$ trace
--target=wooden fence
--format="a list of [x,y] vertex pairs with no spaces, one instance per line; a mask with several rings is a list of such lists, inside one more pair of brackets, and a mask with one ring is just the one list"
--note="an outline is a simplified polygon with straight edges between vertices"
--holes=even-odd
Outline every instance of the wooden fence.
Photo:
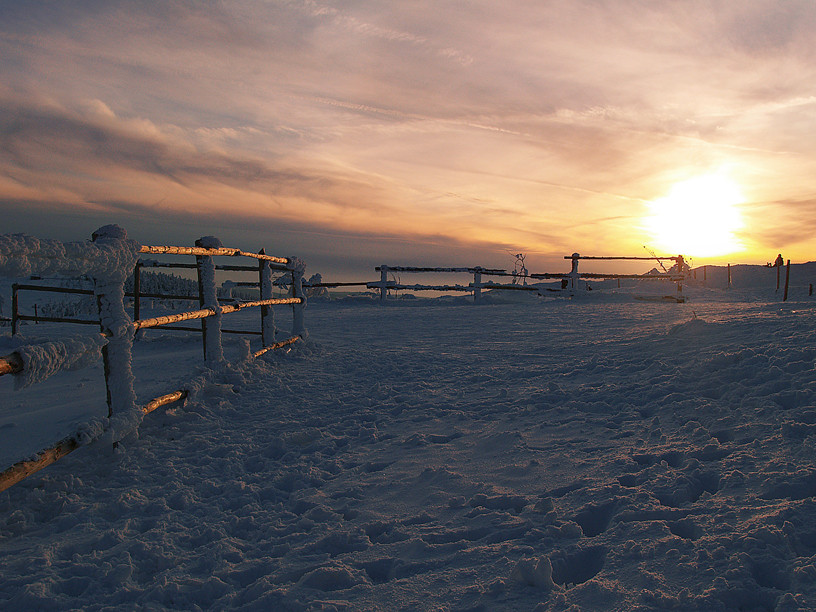
[[[80,245],[85,256],[108,260],[112,250],[120,249],[127,257],[129,248],[141,254],[189,255],[196,258],[196,264],[163,264],[168,267],[195,267],[198,277],[199,309],[170,315],[140,319],[140,297],[158,297],[189,300],[189,296],[174,296],[142,294],[139,289],[139,272],[144,263],[138,261],[134,267],[134,316],[132,320],[124,311],[124,283],[132,264],[125,270],[106,270],[105,274],[93,278],[94,290],[17,285],[14,291],[12,325],[15,334],[19,320],[36,319],[19,313],[17,294],[19,290],[50,291],[95,295],[100,319],[93,321],[53,317],[37,317],[37,320],[98,325],[108,342],[102,349],[106,385],[109,423],[116,417],[134,410],[145,414],[187,397],[186,389],[176,390],[152,400],[140,407],[136,407],[131,366],[133,334],[139,330],[158,327],[199,331],[194,328],[178,328],[171,325],[183,321],[200,320],[205,360],[213,366],[224,361],[220,335],[231,330],[221,330],[221,316],[249,308],[260,308],[260,326],[261,348],[253,353],[253,357],[258,357],[269,351],[287,346],[306,336],[303,316],[306,300],[303,290],[304,264],[297,259],[269,256],[262,250],[257,254],[221,246],[218,240],[211,237],[201,238],[194,247],[158,246],[138,246],[127,240],[123,230],[115,226],[107,226],[94,233],[93,240],[100,243],[99,252],[87,254],[87,245]],[[261,300],[219,305],[215,280],[215,269],[257,272]],[[38,453],[36,459],[21,461],[0,473],[0,491],[4,490],[76,449],[79,445],[75,434]],[[272,306],[291,305],[293,309],[292,335],[288,338],[277,340]],[[272,270],[291,272],[291,297],[273,298]],[[0,375],[23,373],[26,367],[20,351],[0,358]],[[257,266],[214,265],[213,257],[243,257],[257,260]]]
[[[676,296],[668,296],[677,301],[683,301],[684,261],[683,256],[652,257],[611,257],[585,256],[575,253],[563,258],[572,261],[571,271],[567,273],[528,273],[523,275],[505,270],[476,267],[420,267],[380,265],[374,269],[382,274],[379,281],[364,283],[367,287],[379,290],[381,302],[386,300],[388,290],[427,291],[455,291],[473,293],[474,303],[480,303],[483,289],[502,291],[528,291],[541,293],[542,288],[534,285],[526,285],[527,279],[540,280],[562,279],[562,288],[573,294],[578,287],[578,279],[627,279],[671,281],[677,284]],[[578,271],[578,260],[647,260],[651,261],[670,260],[676,262],[678,273],[642,274],[595,273]],[[388,275],[395,272],[416,273],[465,273],[473,275],[473,281],[465,285],[442,285],[402,284],[395,280],[389,280]],[[512,277],[516,280],[521,279],[524,283],[501,284],[482,280],[482,276]]]

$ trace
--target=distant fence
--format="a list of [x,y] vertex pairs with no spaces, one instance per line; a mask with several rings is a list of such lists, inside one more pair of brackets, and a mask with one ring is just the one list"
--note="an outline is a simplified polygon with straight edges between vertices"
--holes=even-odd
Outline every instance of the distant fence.
[[[563,258],[572,261],[571,271],[563,273],[521,273],[504,270],[478,267],[427,267],[393,266],[382,265],[375,268],[381,275],[380,281],[364,283],[366,287],[379,290],[381,301],[386,300],[388,290],[460,292],[472,293],[476,304],[481,301],[482,290],[542,292],[542,287],[526,284],[527,279],[540,280],[562,279],[562,289],[574,292],[577,288],[579,279],[633,279],[655,281],[668,281],[677,283],[677,295],[669,297],[677,301],[683,301],[684,259],[682,255],[661,257],[638,257],[616,256],[611,257],[585,256],[575,253]],[[658,261],[667,260],[674,261],[678,272],[643,274],[597,273],[578,271],[578,260],[629,260]],[[473,281],[465,285],[456,284],[452,285],[402,284],[395,280],[389,280],[388,275],[395,272],[416,273],[465,273],[473,275]],[[513,277],[515,281],[522,280],[524,284],[513,283],[505,284],[483,281],[482,276]],[[557,289],[545,288],[543,291],[558,291]]]
[[[188,392],[183,388],[154,399],[139,408],[136,403],[131,363],[133,336],[139,330],[159,327],[197,331],[194,327],[173,327],[174,323],[200,319],[205,361],[212,365],[225,362],[221,341],[221,330],[221,316],[249,308],[260,308],[260,332],[262,348],[251,354],[258,357],[269,351],[287,346],[306,336],[303,316],[306,300],[303,290],[304,265],[299,259],[267,256],[263,250],[257,254],[224,247],[212,236],[198,240],[195,247],[158,246],[142,246],[127,238],[125,232],[117,226],[105,226],[94,233],[92,243],[60,243],[14,236],[3,244],[6,250],[1,258],[0,274],[13,277],[18,270],[43,270],[68,276],[86,273],[93,279],[94,290],[17,285],[13,295],[12,326],[15,334],[20,319],[100,325],[101,335],[108,341],[101,349],[104,367],[108,409],[108,428],[114,443],[118,435],[127,433],[127,424],[160,407],[184,399]],[[163,264],[167,267],[195,267],[198,275],[199,310],[143,319],[139,318],[141,297],[190,299],[190,296],[145,295],[139,292],[139,273],[144,264],[135,261],[140,253],[196,256],[196,264]],[[88,294],[96,296],[99,318],[95,321],[50,317],[33,317],[19,314],[17,295],[20,290]],[[215,269],[253,271],[259,274],[260,300],[219,305],[215,279]],[[40,452],[36,459],[18,462],[0,474],[0,492],[76,449],[79,445],[78,436],[70,436],[55,445]],[[29,368],[37,368],[35,352],[22,347],[10,355],[0,358],[0,374],[22,374]],[[277,341],[272,306],[291,305],[293,309],[292,337]],[[291,273],[291,297],[273,298],[272,269]],[[124,309],[124,282],[134,269],[134,318],[129,318]],[[258,260],[257,267],[241,266],[215,266],[213,257],[244,257]],[[78,348],[92,350],[94,345],[78,342]]]

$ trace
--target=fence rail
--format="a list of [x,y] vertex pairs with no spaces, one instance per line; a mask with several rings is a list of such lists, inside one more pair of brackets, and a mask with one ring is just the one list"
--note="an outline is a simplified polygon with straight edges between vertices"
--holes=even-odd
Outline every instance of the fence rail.
[[[13,285],[12,323],[13,333],[17,333],[17,323],[21,320],[47,321],[98,325],[107,342],[102,348],[107,396],[109,427],[113,428],[113,421],[134,411],[147,414],[162,406],[185,399],[188,392],[183,389],[161,396],[140,407],[136,406],[131,361],[133,331],[163,326],[167,329],[199,330],[171,326],[180,321],[200,319],[205,361],[212,365],[225,362],[220,338],[223,333],[240,333],[260,335],[262,348],[252,353],[253,358],[292,344],[307,336],[303,318],[306,299],[303,289],[304,264],[296,259],[266,255],[263,249],[257,254],[223,246],[213,237],[202,238],[192,247],[162,246],[136,246],[119,226],[105,226],[93,234],[93,242],[102,247],[95,251],[85,243],[67,243],[80,253],[92,271],[93,290],[18,284]],[[141,293],[139,287],[139,269],[152,263],[137,261],[138,253],[196,256],[199,297]],[[96,321],[58,317],[28,316],[19,313],[17,293],[21,290],[53,292],[96,296],[99,316]],[[219,304],[214,271],[219,270],[257,271],[261,300]],[[21,461],[0,473],[0,492],[77,449],[80,444],[75,434],[38,453],[37,459]],[[173,299],[198,299],[201,309],[145,319],[139,319],[139,300],[143,297]],[[249,308],[259,308],[261,313],[261,331],[221,330],[221,316]],[[272,306],[292,305],[292,337],[277,340]],[[22,350],[0,358],[0,375],[25,373],[27,367]],[[291,297],[273,298],[272,269],[291,273]],[[258,260],[258,267],[238,266],[215,266],[213,257],[249,257]],[[129,260],[134,272],[134,293],[124,293],[124,283],[129,271],[120,262]],[[134,296],[134,316],[132,320],[124,311],[124,296]],[[55,267],[76,273],[76,263],[70,262]],[[122,258],[112,258],[115,263],[109,263],[111,250],[122,253]],[[188,267],[187,265],[171,264],[166,267]],[[55,266],[49,262],[49,272]],[[114,437],[120,433],[113,429]]]
[[[380,290],[380,301],[386,300],[388,290],[429,291],[457,291],[473,293],[475,303],[481,302],[481,291],[485,289],[503,291],[542,291],[540,287],[526,285],[527,279],[547,280],[552,279],[560,279],[567,284],[561,288],[574,293],[579,279],[629,279],[671,281],[677,283],[677,295],[672,298],[678,301],[685,301],[682,294],[684,259],[682,255],[660,257],[616,256],[585,256],[575,253],[564,258],[572,261],[572,268],[570,272],[558,273],[528,273],[525,268],[523,273],[497,269],[478,267],[425,267],[380,265],[374,269],[382,274],[380,281],[375,281],[365,284],[368,288]],[[623,260],[654,261],[671,260],[677,262],[677,273],[649,274],[594,273],[578,271],[578,261],[583,259],[590,260]],[[467,273],[473,275],[473,281],[467,285],[402,284],[394,280],[389,280],[388,275],[394,272],[419,273]],[[482,281],[482,276],[511,276],[516,280],[521,279],[524,284],[502,284]]]

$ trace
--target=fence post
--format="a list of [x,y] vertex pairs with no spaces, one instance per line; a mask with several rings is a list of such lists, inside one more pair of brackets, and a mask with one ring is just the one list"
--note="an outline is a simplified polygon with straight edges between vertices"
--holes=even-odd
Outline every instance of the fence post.
[[573,293],[575,291],[578,285],[579,274],[578,273],[578,266],[580,255],[579,253],[573,253],[571,257],[572,265],[570,275],[570,287]]
[[[200,304],[201,308],[210,308],[217,312],[215,316],[202,319],[203,352],[205,361],[210,364],[215,364],[223,361],[223,352],[221,340],[221,309],[218,303],[215,279],[215,265],[212,256],[196,256]],[[219,248],[223,246],[220,240],[212,236],[205,236],[195,241],[195,246],[205,248]]]
[[12,286],[12,335],[17,335],[19,330],[18,307],[18,286],[15,282]]
[[140,271],[143,263],[138,260],[134,268],[134,294],[133,317],[134,321],[138,321],[140,318]]
[[685,273],[684,269],[685,265],[684,257],[682,255],[678,255],[676,262],[677,268],[681,278],[677,283],[677,299],[684,299],[683,292],[683,285],[684,281]]
[[[274,311],[271,306],[261,306],[261,324],[262,346],[265,347],[275,342],[275,330]],[[260,259],[258,263],[259,269],[259,277],[260,299],[263,300],[271,299],[273,296],[272,271],[269,261]],[[261,248],[259,252],[261,255],[265,254],[265,249]]]
[[477,304],[481,303],[481,274],[482,268],[477,266],[474,270],[474,278],[473,282],[474,292],[474,303]]
[[[102,350],[109,418],[130,413],[134,410],[136,400],[131,362],[132,354],[132,326],[124,307],[124,285],[129,269],[121,269],[108,273],[106,278],[98,276],[93,277],[94,293],[96,297],[100,320],[100,330],[110,338]],[[125,241],[126,233],[121,227],[109,225],[98,229],[92,236],[92,240],[101,246],[112,245]]]
[[297,304],[293,304],[293,324],[292,335],[297,336],[306,337],[307,333],[304,323],[305,295],[303,288],[303,278],[305,271],[305,266],[302,261],[295,258],[290,258],[290,265],[292,269],[292,297],[300,298],[301,302]]
[[788,258],[786,268],[785,283],[784,290],[783,301],[787,301],[789,284],[790,270],[791,262]]
[[727,265],[727,288],[730,289],[732,284],[731,271],[731,265],[729,262]]
[[382,303],[386,300],[387,294],[388,267],[385,265],[381,265],[380,269],[381,269],[380,299]]

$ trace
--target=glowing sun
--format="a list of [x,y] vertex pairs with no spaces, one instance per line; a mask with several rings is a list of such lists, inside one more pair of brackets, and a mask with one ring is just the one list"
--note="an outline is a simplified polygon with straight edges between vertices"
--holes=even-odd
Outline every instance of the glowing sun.
[[673,253],[702,257],[722,255],[739,250],[742,246],[737,234],[743,225],[738,206],[745,201],[737,185],[729,178],[721,174],[710,174],[686,180],[673,185],[668,195],[649,203],[650,214],[644,219],[645,228],[650,234],[654,247]]

